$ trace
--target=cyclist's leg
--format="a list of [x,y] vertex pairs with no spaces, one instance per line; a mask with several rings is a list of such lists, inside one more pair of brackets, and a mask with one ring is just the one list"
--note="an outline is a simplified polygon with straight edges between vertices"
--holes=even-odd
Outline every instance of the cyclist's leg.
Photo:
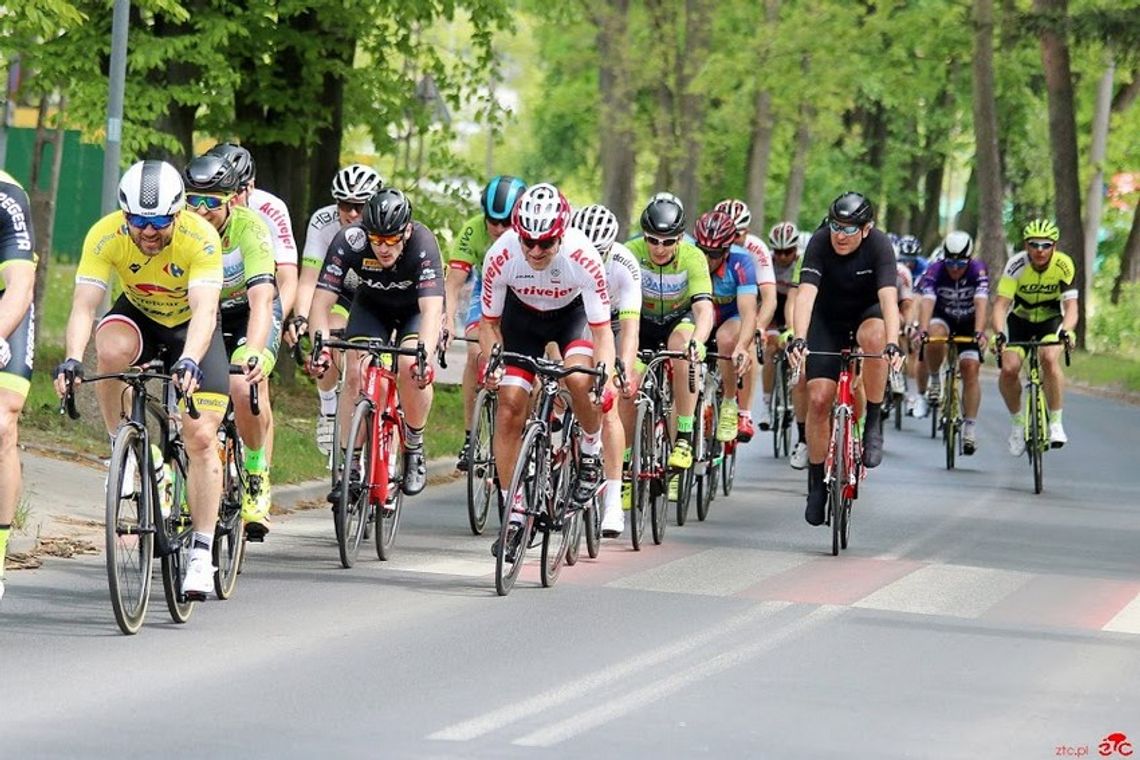
[[[754,384],[751,380],[755,377],[750,373],[744,379],[744,386],[738,394],[736,383],[736,366],[729,360],[719,360],[718,365],[720,370],[723,393],[723,400],[720,410],[720,417],[717,423],[717,438],[722,441],[735,440],[740,432],[741,425],[747,420],[747,425],[751,425],[751,394]],[[726,356],[731,356],[739,340],[741,321],[739,317],[732,317],[717,327],[714,333],[717,353]]]
[[[341,373],[345,371],[348,364],[347,357],[340,351],[332,351],[332,368],[316,380],[319,399],[319,412],[317,426],[317,443],[322,449],[326,446],[331,450],[334,421],[338,411],[338,402],[336,388]],[[342,296],[332,309],[328,319],[329,330],[345,330],[347,323],[351,299]],[[351,422],[342,415],[340,428],[344,431]],[[355,403],[355,394],[343,393],[349,404]],[[344,404],[342,399],[341,409],[343,415]]]
[[[881,423],[881,411],[887,383],[889,369],[888,362],[883,359],[870,359],[862,361],[861,380],[866,400],[866,412],[863,418],[863,464],[869,468],[875,467],[881,462],[883,439]],[[859,346],[865,353],[881,353],[886,346],[886,329],[877,304],[864,312],[856,337]]]
[[[363,368],[368,359],[368,354],[362,351],[350,350],[344,353],[343,366],[341,370],[344,374],[343,386],[339,405],[341,440],[340,445],[347,446],[348,429],[351,423],[351,418],[361,391]],[[393,330],[392,326],[372,312],[358,300],[354,300],[344,328],[345,340],[376,338],[390,340]],[[360,446],[360,441],[353,441],[352,446]]]
[[[461,382],[464,407],[465,433],[463,446],[460,453],[461,461],[466,455],[467,442],[470,436],[469,427],[471,423],[477,390],[480,356],[478,343],[470,342],[466,344],[464,369]],[[478,338],[479,323],[481,318],[481,303],[480,299],[481,285],[477,275],[471,290],[467,313],[463,319],[465,337],[474,340]],[[447,329],[452,329],[452,325],[447,325]]]
[[[144,347],[154,347],[154,336],[149,334],[154,323],[143,315],[123,295],[119,297],[112,309],[102,318],[96,329],[95,339],[98,374],[122,372],[133,364],[150,358],[154,353],[148,350],[144,356]],[[124,393],[124,385],[114,381],[97,383],[96,391],[102,416],[109,436],[113,435],[119,424],[124,406],[129,412],[130,392]]]
[[[280,297],[274,300],[273,322],[266,350],[261,359],[264,377],[259,386],[259,403],[261,416],[265,418],[266,431],[265,456],[266,468],[271,462],[275,436],[275,429],[272,405],[271,403],[269,378],[275,367],[279,350],[284,337],[284,305]],[[289,270],[286,266],[282,271]]]
[[[927,368],[933,375],[941,371],[942,365],[947,352],[946,343],[938,342],[927,344],[924,351]],[[937,338],[947,338],[952,334],[946,321],[939,317],[935,317],[930,320],[929,327],[929,336]]]
[[[697,397],[695,392],[690,391],[688,377],[689,363],[682,360],[673,360],[673,380],[675,425],[678,443],[671,457],[671,465],[686,468],[691,465],[691,449],[695,408]],[[683,319],[673,327],[668,336],[666,346],[670,351],[685,351],[692,336],[695,325],[687,319]]]
[[840,369],[839,357],[810,354],[811,351],[834,352],[842,348],[852,327],[845,323],[830,324],[817,312],[812,317],[807,338],[809,352],[805,369],[807,405],[806,425],[808,458],[808,494],[805,518],[811,525],[819,525],[824,521],[827,495],[824,479],[824,469],[831,429],[831,415]]
[[[1039,348],[1039,353],[1042,370],[1042,379],[1049,415],[1049,434],[1051,443],[1055,448],[1067,442],[1067,436],[1064,431],[1062,418],[1063,410],[1064,376],[1061,357],[1062,349],[1060,345]],[[1049,322],[1049,330],[1043,330],[1042,340],[1054,337],[1059,323],[1056,326]]]
[[32,349],[34,341],[34,309],[30,307],[24,318],[7,339],[11,353],[10,360],[0,375],[0,597],[3,596],[4,565],[10,528],[15,515],[22,487],[22,479],[18,447],[18,423],[30,385],[32,369]]

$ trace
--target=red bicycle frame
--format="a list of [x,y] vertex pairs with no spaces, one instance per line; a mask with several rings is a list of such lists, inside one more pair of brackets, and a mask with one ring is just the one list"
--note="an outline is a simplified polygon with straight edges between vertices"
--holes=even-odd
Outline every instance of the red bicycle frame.
[[[856,468],[856,446],[859,445],[855,433],[858,417],[853,387],[853,374],[851,365],[856,358],[850,348],[839,351],[841,366],[832,414],[833,430],[825,464],[825,476],[829,479],[834,471],[835,459],[837,454],[843,457],[845,479],[842,494],[844,499],[853,499],[857,497],[858,480],[862,477],[862,468]],[[842,430],[835,429],[835,417],[842,410],[846,411],[844,426]],[[843,437],[837,442],[837,436]]]
[[381,506],[387,504],[390,479],[394,457],[399,456],[403,448],[403,435],[397,391],[396,374],[390,369],[384,366],[377,355],[372,354],[363,370],[362,395],[371,402],[373,409],[369,457],[371,469],[368,480],[370,484],[370,501]]

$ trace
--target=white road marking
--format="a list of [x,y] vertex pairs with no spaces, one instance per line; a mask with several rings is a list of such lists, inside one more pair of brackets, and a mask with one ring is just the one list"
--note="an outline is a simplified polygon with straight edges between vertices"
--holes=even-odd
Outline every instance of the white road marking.
[[717,596],[728,596],[748,588],[765,579],[803,564],[813,559],[809,555],[751,549],[713,548],[650,569],[629,575],[606,584],[610,587],[629,589]]
[[927,615],[940,615],[971,619],[980,615],[1033,578],[1033,574],[987,568],[951,565],[930,565],[919,569],[855,602],[854,607]]
[[1136,634],[1140,634],[1140,593],[1134,599],[1114,616],[1101,630],[1105,631]]

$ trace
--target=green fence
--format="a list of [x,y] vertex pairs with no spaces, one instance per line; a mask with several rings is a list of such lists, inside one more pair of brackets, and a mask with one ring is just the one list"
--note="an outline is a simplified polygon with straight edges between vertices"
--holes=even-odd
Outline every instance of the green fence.
[[[62,164],[53,230],[53,260],[78,262],[87,230],[100,217],[103,150],[101,146],[81,142],[79,132],[68,130],[64,135]],[[8,130],[8,140],[6,170],[31,192],[29,181],[36,130],[28,128],[13,128]],[[41,187],[46,187],[52,159],[51,149],[48,145],[44,159],[45,165],[41,173]]]

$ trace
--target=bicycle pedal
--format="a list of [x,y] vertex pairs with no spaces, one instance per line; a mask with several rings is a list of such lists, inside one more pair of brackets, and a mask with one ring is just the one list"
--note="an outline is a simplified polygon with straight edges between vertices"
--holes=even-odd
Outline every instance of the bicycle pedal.
[[265,536],[269,531],[265,526],[260,523],[247,523],[245,527],[245,537],[248,542],[263,543]]
[[188,592],[183,592],[180,602],[205,602],[207,595],[203,592]]

